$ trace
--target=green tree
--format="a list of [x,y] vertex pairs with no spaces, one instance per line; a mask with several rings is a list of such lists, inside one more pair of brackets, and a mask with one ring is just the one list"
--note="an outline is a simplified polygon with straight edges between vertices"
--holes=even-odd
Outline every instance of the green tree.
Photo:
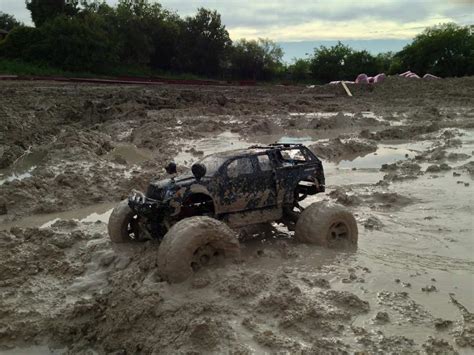
[[389,68],[392,59],[392,54],[385,54],[375,57],[366,50],[356,51],[340,42],[336,45],[328,48],[323,46],[315,50],[314,55],[310,62],[310,67],[313,78],[319,82],[326,82],[334,80],[354,80],[358,74],[363,73],[372,76],[385,71]]
[[101,72],[118,62],[118,50],[116,44],[110,37],[105,25],[104,21],[101,17],[94,14],[89,14],[81,18],[77,17],[69,18],[65,16],[60,16],[44,24],[40,29],[43,39],[37,45],[37,58],[43,58],[48,63],[53,66],[67,70],[76,71],[82,71]]
[[154,27],[159,23],[163,16],[161,5],[157,3],[152,4],[145,0],[120,0],[117,6],[114,19],[116,30],[120,38],[120,58],[123,63],[131,65],[145,65],[150,62],[150,58],[154,51],[154,47],[152,39],[152,35],[155,29]]
[[351,51],[346,57],[340,79],[349,80],[355,80],[358,74],[364,73],[370,76],[376,75],[379,71],[378,64],[376,58],[367,51],[366,50],[358,51],[351,50]]
[[264,75],[263,80],[270,80],[274,79],[278,76],[284,71],[284,67],[282,63],[282,59],[284,54],[282,48],[273,41],[269,40],[270,39],[259,38],[258,41],[259,46],[262,48],[264,56],[263,54],[264,69],[263,67]]
[[25,0],[26,5],[27,9],[31,12],[31,17],[36,27],[40,27],[47,21],[55,18],[60,15],[72,16],[78,13],[79,10],[78,5],[80,0]]
[[272,80],[281,72],[283,67],[281,62],[283,55],[283,49],[274,42],[270,40],[261,38],[257,40],[248,40],[242,39],[233,46],[230,57],[231,72],[234,77],[241,78],[259,80]]
[[14,28],[18,26],[22,25],[22,23],[16,20],[14,16],[4,13],[0,11],[0,29],[7,30],[5,31],[10,31]]
[[375,58],[376,62],[377,70],[380,73],[393,74],[389,72],[392,65],[394,62],[394,53],[392,52],[387,52],[383,53],[379,53]]
[[34,48],[42,39],[41,32],[37,29],[32,27],[18,26],[11,30],[5,40],[0,43],[0,57],[3,57],[15,59],[20,59],[26,61],[35,61],[36,55]]
[[401,65],[404,70],[411,70],[422,75],[426,73],[442,76],[453,76],[474,75],[474,36],[473,34],[474,26],[460,26],[453,23],[449,23],[436,26],[430,27],[416,37],[412,43],[404,47],[396,56],[400,61]]
[[294,63],[288,66],[288,72],[292,80],[303,82],[308,80],[310,77],[311,72],[310,67],[310,60],[308,59],[300,59],[294,58]]
[[311,60],[310,65],[312,76],[317,82],[328,82],[334,80],[339,80],[344,79],[345,71],[345,65],[348,57],[352,52],[351,48],[339,42],[335,46],[329,47],[322,46],[317,49],[315,49],[313,58]]
[[154,48],[150,60],[150,64],[152,68],[168,71],[177,68],[180,32],[182,27],[181,23],[182,21],[177,14],[163,11],[163,15],[153,27],[153,31],[151,33],[151,40]]
[[192,17],[187,17],[181,24],[179,50],[179,68],[182,70],[192,72],[197,74],[214,76],[220,72],[225,63],[227,54],[232,42],[226,29],[221,20],[221,16],[216,11],[212,11],[204,8],[199,8],[197,14]]

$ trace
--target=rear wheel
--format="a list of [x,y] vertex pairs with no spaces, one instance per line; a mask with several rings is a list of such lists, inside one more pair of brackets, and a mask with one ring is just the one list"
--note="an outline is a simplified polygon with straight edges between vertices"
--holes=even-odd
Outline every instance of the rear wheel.
[[108,233],[111,240],[115,243],[123,243],[127,242],[136,241],[139,239],[139,232],[138,217],[128,205],[128,200],[123,200],[115,207],[111,214],[109,218],[108,227]]
[[352,213],[342,206],[336,205],[329,205],[323,202],[318,202],[312,204],[302,212],[296,224],[295,237],[299,241],[307,243],[315,244],[330,248],[348,248],[357,246],[358,236],[358,229],[356,221]]
[[214,263],[221,258],[237,258],[240,254],[240,246],[236,234],[224,223],[212,218],[204,216],[196,216],[181,220],[172,226],[164,237],[158,251],[158,265],[160,275],[166,280],[173,283],[181,282],[185,280],[201,268]]

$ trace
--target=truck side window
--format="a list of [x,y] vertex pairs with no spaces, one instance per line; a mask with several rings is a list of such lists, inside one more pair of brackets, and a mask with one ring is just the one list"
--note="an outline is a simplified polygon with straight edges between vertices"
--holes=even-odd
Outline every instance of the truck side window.
[[307,161],[306,157],[300,149],[288,149],[286,150],[282,150],[281,152],[282,158],[284,162],[303,162]]
[[262,171],[270,171],[272,170],[272,166],[269,158],[268,155],[264,154],[266,155],[258,155],[257,157],[261,172]]
[[227,176],[232,178],[237,177],[241,175],[246,175],[254,173],[253,169],[252,162],[250,158],[240,158],[231,162],[227,167]]

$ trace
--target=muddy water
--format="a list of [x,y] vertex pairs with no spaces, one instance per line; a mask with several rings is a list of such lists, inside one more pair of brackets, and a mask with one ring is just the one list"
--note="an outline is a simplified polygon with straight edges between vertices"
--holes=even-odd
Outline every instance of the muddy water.
[[14,162],[9,168],[5,169],[0,169],[0,186],[6,182],[10,182],[16,180],[22,180],[31,177],[38,164],[43,161],[45,157],[47,152],[45,150],[37,151],[33,151],[30,149],[23,155]]
[[36,227],[45,228],[49,227],[59,220],[72,220],[91,223],[98,222],[102,222],[107,223],[109,217],[115,204],[116,203],[103,203],[99,204],[93,205],[78,209],[67,211],[47,214],[33,215],[12,221],[3,222],[0,226],[0,230],[7,230],[13,227]]
[[[390,334],[404,336],[408,334],[417,342],[423,342],[433,329],[432,319],[440,318],[456,322],[461,316],[459,309],[449,300],[452,294],[472,312],[474,308],[474,244],[473,240],[474,230],[474,198],[472,177],[464,173],[459,177],[454,177],[452,171],[437,174],[426,174],[415,180],[393,184],[383,191],[402,194],[416,202],[402,208],[396,207],[386,210],[374,209],[369,206],[361,206],[354,210],[358,219],[362,220],[369,216],[378,218],[384,226],[379,230],[371,230],[360,227],[359,246],[357,252],[343,256],[327,251],[299,248],[300,258],[282,263],[279,267],[290,267],[303,274],[314,272],[325,265],[335,264],[343,273],[350,269],[366,268],[370,271],[363,274],[361,282],[353,286],[356,281],[333,283],[334,288],[354,292],[374,306],[368,314],[357,317],[353,325],[374,327],[374,316],[380,310],[388,311],[391,322],[382,329]],[[435,142],[423,142],[414,144],[404,143],[381,145],[377,152],[349,161],[342,161],[338,164],[325,164],[329,187],[346,185],[360,187],[356,191],[370,194],[379,190],[373,184],[381,179],[383,175],[379,170],[381,165],[412,158]],[[420,305],[419,309],[402,308],[393,300],[384,303],[382,295],[387,292],[406,292],[409,298]],[[461,137],[462,147],[449,149],[450,152],[471,154],[474,149],[472,131]],[[277,267],[280,260],[263,264],[270,270]],[[309,205],[323,196],[305,200],[303,205]],[[434,286],[436,291],[426,292],[421,289]],[[449,335],[445,333],[438,336],[449,341]],[[430,164],[422,164],[423,171]],[[424,318],[418,322],[413,321],[418,317]],[[471,353],[460,348],[461,353]],[[459,180],[471,185],[459,184]],[[465,164],[469,159],[457,165]],[[342,259],[344,266],[339,265]],[[456,163],[453,167],[456,172]]]
[[[459,311],[450,301],[449,294],[454,294],[470,311],[474,311],[474,265],[473,254],[474,250],[473,237],[474,194],[472,188],[472,178],[465,173],[456,178],[451,171],[438,174],[426,174],[415,180],[393,184],[387,188],[389,192],[396,192],[412,198],[416,202],[402,208],[390,211],[375,211],[363,205],[356,212],[361,217],[368,215],[377,217],[385,226],[380,230],[362,230],[359,241],[359,249],[349,264],[366,265],[372,272],[365,277],[365,285],[358,290],[361,295],[377,300],[379,291],[407,292],[411,298],[420,304],[433,316],[456,321],[460,316]],[[471,154],[473,146],[472,132],[468,132],[465,136],[461,137],[463,144],[462,148],[452,149],[453,152]],[[398,319],[399,324],[393,322],[389,328],[394,334],[407,335],[407,326],[402,319]],[[426,337],[427,329],[411,326],[409,333],[418,340]],[[358,324],[368,324],[373,313],[356,320]],[[425,286],[434,286],[437,290],[433,292],[421,291]],[[348,182],[357,177],[357,173],[344,175]],[[458,181],[471,182],[469,186],[457,183]],[[429,164],[422,164],[424,169]]]
[[[436,143],[433,139],[419,142],[385,142],[379,145],[377,151],[351,160],[342,160],[338,163],[324,162],[329,193],[335,187],[350,186],[354,194],[397,193],[409,198],[412,202],[406,205],[397,205],[397,201],[392,202],[390,207],[385,207],[369,202],[356,206],[353,210],[359,222],[359,247],[355,253],[342,253],[319,248],[293,244],[286,231],[279,228],[274,236],[263,240],[253,240],[243,243],[246,268],[264,271],[272,276],[279,272],[290,272],[300,278],[324,274],[334,290],[346,290],[356,294],[371,305],[370,311],[355,318],[353,325],[382,331],[391,335],[408,336],[420,344],[433,334],[433,318],[459,321],[460,313],[450,300],[451,293],[472,312],[474,308],[474,279],[473,242],[474,228],[472,219],[474,202],[472,177],[456,168],[472,159],[474,148],[474,133],[466,130],[461,138],[462,147],[448,148],[448,152],[469,154],[472,158],[453,165],[453,170],[462,174],[454,178],[452,171],[423,175],[413,180],[392,183],[387,187],[380,187],[375,184],[383,179],[384,173],[379,170],[382,165],[411,159]],[[278,135],[254,136],[246,140],[236,133],[225,132],[213,138],[181,142],[182,152],[175,158],[179,164],[187,165],[205,155],[218,151],[243,148],[256,144],[266,144],[274,141],[309,144],[318,142],[317,138],[305,135],[301,131],[293,135],[291,131]],[[107,221],[114,204],[99,204],[78,210],[39,216],[31,216],[2,226],[2,230],[15,226],[30,227],[35,226],[50,227],[59,219],[71,219],[90,223]],[[108,158],[119,156],[131,163],[143,161],[150,158],[147,152],[130,145],[120,145]],[[277,243],[282,240],[290,241],[292,257],[251,258],[260,249],[264,255],[281,254]],[[259,350],[265,349],[256,345],[254,340],[242,326],[239,319],[234,319],[230,322],[236,330],[240,329],[239,339]],[[384,298],[386,294],[405,292],[417,305],[400,306],[397,299]],[[374,317],[379,310],[389,313],[390,322],[382,327],[374,323]],[[372,216],[381,222],[380,230],[364,228],[363,222]],[[97,281],[93,273],[90,279],[86,277],[77,287]],[[306,200],[305,205],[321,199],[328,199],[327,194]],[[315,291],[301,284],[303,292],[310,295]],[[434,286],[437,290],[430,292],[421,291],[427,286]],[[355,346],[353,337],[347,336],[344,341]],[[45,353],[47,348],[30,348],[39,353]],[[449,340],[448,331],[436,336]],[[431,164],[421,163],[423,172]],[[356,275],[355,279],[348,278],[351,273]],[[470,183],[467,187],[457,181]],[[106,283],[106,277],[102,276],[101,282]],[[98,229],[106,225],[98,223]]]
[[415,156],[425,149],[421,148],[429,144],[411,144],[402,142],[398,142],[393,144],[382,144],[378,146],[377,151],[351,160],[342,160],[337,164],[339,168],[374,169],[379,169],[384,164],[391,164],[403,160],[416,157]]
[[136,164],[153,158],[153,155],[151,151],[142,148],[138,148],[132,144],[126,144],[122,143],[117,145],[112,151],[105,156],[106,159],[113,160],[119,158],[123,159],[129,164]]
[[[374,327],[373,317],[380,310],[388,310],[392,322],[383,329],[394,335],[410,335],[416,342],[423,342],[432,331],[433,325],[429,319],[440,318],[455,321],[460,318],[459,309],[450,302],[450,294],[455,295],[470,311],[474,311],[474,261],[472,257],[474,250],[472,237],[474,233],[473,219],[474,197],[471,177],[465,173],[460,177],[454,177],[451,171],[435,174],[425,174],[414,180],[395,183],[384,189],[382,193],[397,193],[407,197],[414,202],[402,207],[395,202],[392,207],[387,209],[364,205],[353,210],[360,221],[375,216],[384,226],[379,230],[370,230],[361,226],[358,252],[344,256],[342,270],[363,267],[370,271],[364,274],[363,281],[355,288],[353,282],[337,283],[334,288],[354,292],[374,305],[372,311],[356,319],[354,325]],[[376,152],[351,160],[343,160],[338,163],[325,163],[326,176],[330,190],[332,186],[353,186],[358,193],[370,194],[382,190],[374,185],[384,177],[379,168],[383,165],[411,159],[433,145],[435,141],[414,142],[397,141],[381,144]],[[258,268],[265,268],[269,271],[277,267],[292,267],[296,272],[310,273],[325,265],[338,264],[342,257],[327,250],[316,252],[312,249],[299,247],[300,258],[290,261],[272,260],[258,264]],[[413,311],[399,307],[395,301],[383,301],[383,292],[406,292],[408,297],[420,305],[420,309]],[[462,147],[450,148],[449,152],[471,154],[474,148],[471,130],[461,137]],[[274,136],[275,141],[312,143],[317,142],[310,137],[292,136]],[[413,321],[422,312],[431,315],[418,324]],[[255,241],[246,245],[250,251],[258,247]],[[434,285],[435,291],[427,292],[421,289]],[[314,199],[305,200],[306,205],[325,196],[318,196]],[[266,143],[268,136],[253,138]],[[471,182],[469,186],[456,182],[460,180]],[[426,163],[421,165],[424,171],[430,164]],[[240,139],[236,146],[244,145]],[[206,152],[213,151],[206,146]],[[440,336],[449,339],[445,333]],[[466,164],[467,160],[456,165]],[[202,147],[197,143],[196,149]]]

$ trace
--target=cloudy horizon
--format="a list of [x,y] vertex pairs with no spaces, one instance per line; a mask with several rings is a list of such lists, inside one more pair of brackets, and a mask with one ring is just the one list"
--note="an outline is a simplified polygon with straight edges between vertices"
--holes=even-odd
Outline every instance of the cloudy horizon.
[[[296,3],[291,0],[280,0],[259,2],[247,0],[164,0],[151,2],[159,2],[168,10],[175,11],[182,16],[193,15],[199,7],[214,9],[219,12],[232,40],[266,38],[283,44],[283,49],[300,48],[299,53],[312,49],[296,45],[291,45],[292,42],[311,45],[313,43],[330,43],[337,40],[349,43],[366,43],[368,51],[378,51],[385,41],[389,50],[398,48],[409,41],[427,27],[447,22],[455,22],[462,25],[474,24],[474,0],[379,0],[375,1],[365,0],[355,2],[347,0],[321,1],[300,0]],[[0,0],[0,11],[14,15],[19,20],[28,25],[32,24],[29,13],[26,9],[23,1],[15,0]],[[118,0],[106,0],[111,5],[115,5]],[[293,57],[292,53],[286,53],[286,59]],[[378,40],[377,49],[371,45]]]

